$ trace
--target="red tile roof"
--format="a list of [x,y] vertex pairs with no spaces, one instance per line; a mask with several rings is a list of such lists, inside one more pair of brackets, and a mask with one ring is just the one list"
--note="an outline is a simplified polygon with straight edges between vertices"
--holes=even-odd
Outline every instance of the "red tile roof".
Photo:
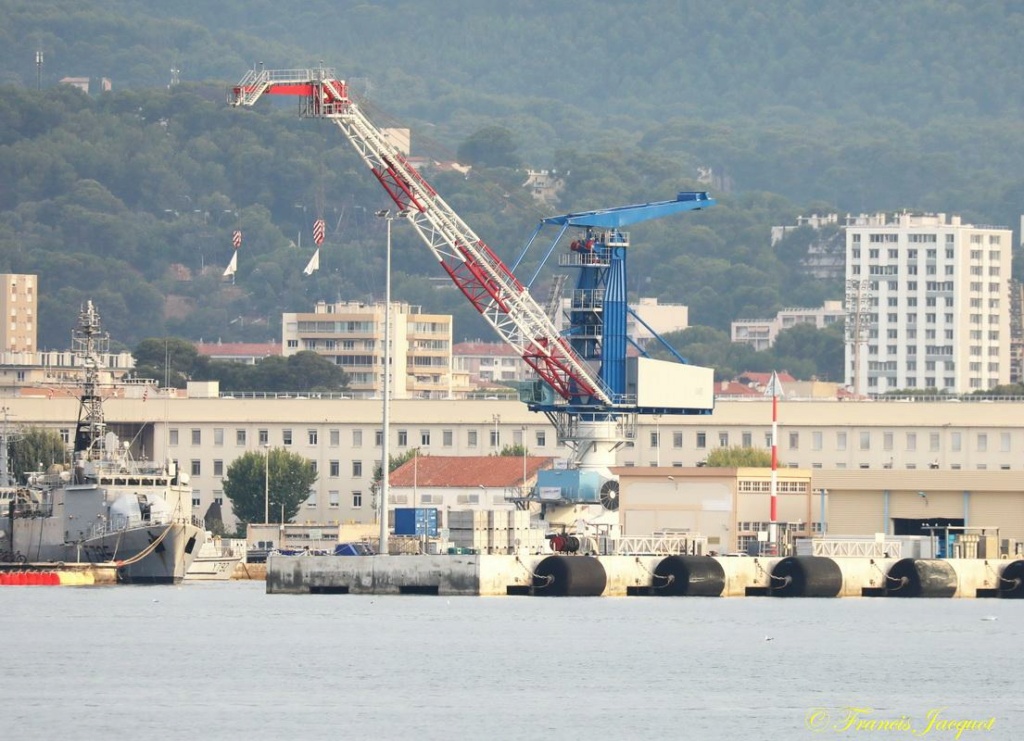
[[[741,380],[745,379],[761,387],[765,387],[770,383],[772,374],[771,372],[742,372],[737,378]],[[787,383],[792,383],[798,380],[786,371],[777,372],[779,382],[784,384]]]
[[752,388],[748,385],[734,381],[715,382],[714,389],[715,396],[762,396],[761,392],[754,388]]
[[[423,455],[408,461],[390,474],[389,483],[391,487],[410,487],[414,485],[421,488],[439,487],[458,488],[473,488],[481,485],[486,488],[499,488],[520,485],[523,475],[523,458],[518,456],[444,456]],[[526,479],[532,479],[538,470],[552,468],[555,457],[526,456]]]

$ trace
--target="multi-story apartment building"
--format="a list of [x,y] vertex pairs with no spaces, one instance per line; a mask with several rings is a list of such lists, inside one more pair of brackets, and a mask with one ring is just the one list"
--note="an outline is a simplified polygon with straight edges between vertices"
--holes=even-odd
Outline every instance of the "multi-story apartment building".
[[[287,357],[302,351],[312,351],[329,359],[345,370],[350,380],[350,389],[357,394],[382,393],[384,367],[385,303],[338,302],[330,304],[318,301],[313,313],[283,313],[282,354]],[[393,398],[450,398],[453,390],[452,359],[452,317],[448,315],[422,313],[422,308],[392,301],[390,327],[392,380],[390,393]]]
[[846,226],[846,250],[847,310],[846,383],[860,394],[877,394],[900,389],[931,389],[960,394],[992,388],[1010,381],[1010,290],[1012,235],[1010,229],[964,224],[958,216],[901,213],[894,216],[880,214],[849,217]]
[[731,323],[731,341],[735,343],[743,343],[751,345],[755,350],[762,351],[772,347],[780,331],[802,324],[811,324],[819,329],[844,320],[846,313],[841,301],[825,301],[821,308],[788,308],[780,310],[774,318],[754,319],[741,319]]
[[34,353],[37,348],[37,297],[37,276],[22,274],[0,274],[3,290],[0,294],[0,312],[4,319],[0,328],[0,351],[27,353]]
[[454,347],[453,358],[455,370],[467,374],[470,383],[478,387],[489,387],[511,382],[525,381],[535,377],[532,369],[523,359],[516,349],[504,342],[487,342],[478,341],[457,343]]

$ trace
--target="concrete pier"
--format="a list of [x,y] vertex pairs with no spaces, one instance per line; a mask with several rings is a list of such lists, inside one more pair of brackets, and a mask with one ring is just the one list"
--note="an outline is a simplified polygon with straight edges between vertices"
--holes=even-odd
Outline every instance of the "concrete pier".
[[[822,558],[690,557],[684,562],[670,556],[565,556],[453,555],[364,556],[272,556],[267,560],[266,587],[267,594],[401,594],[483,596],[529,595],[542,596],[547,594],[614,597],[627,596],[692,595],[732,597],[751,596],[900,597],[904,596],[974,598],[1018,597],[1020,578],[1002,579],[1002,573],[1011,563],[1016,565],[1008,573],[1015,574],[1024,569],[1024,562],[986,559],[903,560],[862,558]],[[678,583],[666,588],[675,579],[692,578],[691,585]],[[674,558],[666,574],[661,562]]]

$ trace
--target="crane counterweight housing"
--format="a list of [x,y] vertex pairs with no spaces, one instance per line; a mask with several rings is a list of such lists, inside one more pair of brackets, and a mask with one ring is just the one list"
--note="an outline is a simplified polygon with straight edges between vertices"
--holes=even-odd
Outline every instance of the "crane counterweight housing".
[[479,313],[536,374],[537,380],[520,388],[520,398],[533,410],[546,414],[572,453],[566,469],[543,473],[527,499],[544,502],[549,515],[560,504],[578,515],[578,504],[590,504],[607,514],[617,531],[617,483],[610,472],[618,448],[635,438],[638,415],[710,414],[713,409],[713,370],[689,364],[666,344],[676,361],[654,360],[628,336],[627,325],[630,316],[664,344],[660,337],[627,304],[626,260],[630,235],[622,228],[634,223],[713,206],[716,202],[703,192],[680,192],[671,200],[574,213],[543,219],[530,244],[546,226],[559,230],[546,256],[570,229],[574,237],[568,250],[558,254],[558,267],[579,272],[567,310],[568,330],[559,331],[552,316],[531,296],[529,289],[443,199],[350,97],[346,83],[327,68],[268,70],[261,67],[250,70],[228,95],[230,105],[248,107],[267,95],[297,96],[300,115],[333,121],[393,201],[399,215],[409,221],[443,269]]

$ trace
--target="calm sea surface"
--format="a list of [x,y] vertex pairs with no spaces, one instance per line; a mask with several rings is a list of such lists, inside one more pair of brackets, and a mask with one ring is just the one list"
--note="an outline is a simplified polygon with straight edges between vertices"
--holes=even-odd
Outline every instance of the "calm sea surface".
[[[994,720],[987,729],[963,730],[960,739],[1024,739],[1024,603],[992,600],[601,598],[586,599],[317,596],[265,595],[262,581],[170,587],[0,588],[0,740],[235,739],[246,740],[457,739],[643,739],[956,738],[956,731],[929,725],[928,711],[939,711],[939,721]],[[861,707],[860,721],[896,721],[894,728],[846,727],[849,706]]]

